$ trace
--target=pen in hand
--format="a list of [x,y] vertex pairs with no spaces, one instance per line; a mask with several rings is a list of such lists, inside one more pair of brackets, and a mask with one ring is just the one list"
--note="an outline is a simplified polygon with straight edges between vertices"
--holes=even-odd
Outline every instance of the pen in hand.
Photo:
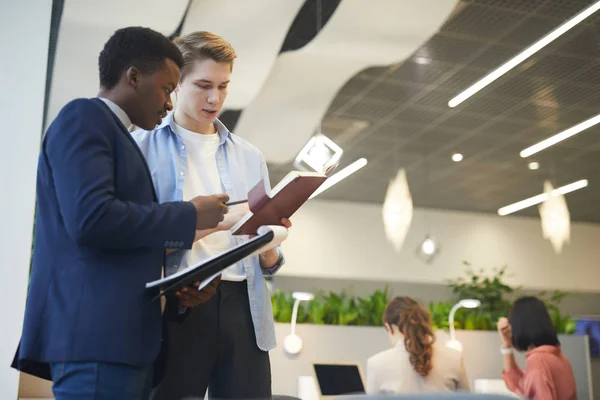
[[225,205],[229,207],[231,206],[240,204],[248,202],[247,198],[246,200],[241,200],[225,203]]

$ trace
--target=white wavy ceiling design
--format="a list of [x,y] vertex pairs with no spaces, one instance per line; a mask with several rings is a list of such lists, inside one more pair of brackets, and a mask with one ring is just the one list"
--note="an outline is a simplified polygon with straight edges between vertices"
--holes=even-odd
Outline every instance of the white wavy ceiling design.
[[246,107],[256,96],[260,91],[267,78],[272,67],[276,60],[287,33],[305,0],[255,0],[251,1],[229,0],[196,0],[192,3],[182,30],[182,34],[201,30],[214,32],[229,41],[236,51],[238,57],[236,61],[232,75],[232,82],[224,108],[237,109]]
[[[316,38],[299,50],[279,54],[281,46],[304,0],[257,0],[250,2],[234,0],[193,0],[181,34],[197,30],[209,30],[221,35],[233,45],[238,55],[226,108],[244,110],[235,130],[262,150],[268,162],[283,163],[291,161],[313,133],[336,94],[348,79],[367,67],[387,65],[404,60],[433,35],[455,7],[457,0],[421,0],[417,2],[394,0],[343,0]],[[74,97],[95,97],[98,87],[97,59],[103,45],[115,30],[127,26],[148,26],[169,36],[176,30],[185,12],[188,0],[170,0],[168,4],[160,0],[66,0],[59,32],[47,121],[52,121],[63,106]]]
[[150,27],[166,35],[172,34],[178,26],[187,6],[188,0],[128,0],[104,0],[100,1],[78,0],[65,0],[62,20],[60,25],[47,121],[51,122],[66,103],[77,97],[93,97],[98,93],[99,83],[97,61],[102,47],[115,30],[129,26],[143,26]]
[[260,93],[243,112],[237,125],[235,131],[261,149],[269,163],[285,163],[291,161],[314,132],[335,95],[348,79],[360,71],[368,67],[389,65],[404,60],[433,35],[449,16],[456,5],[458,0],[430,0],[410,1],[388,0],[342,0],[334,14],[315,39],[299,50],[281,54],[277,59]]

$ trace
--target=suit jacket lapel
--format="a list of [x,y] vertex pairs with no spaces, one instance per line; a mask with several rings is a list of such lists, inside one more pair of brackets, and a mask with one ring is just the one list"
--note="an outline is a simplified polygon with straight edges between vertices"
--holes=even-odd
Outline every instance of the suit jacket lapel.
[[116,123],[120,129],[121,133],[125,135],[130,142],[132,143],[143,162],[144,167],[152,188],[153,197],[156,202],[158,199],[155,189],[154,185],[148,165],[146,160],[144,156],[139,147],[127,129],[123,124],[119,118],[112,112],[104,102],[98,99],[92,99],[98,104],[100,104],[102,111],[106,114],[108,113],[110,116]]

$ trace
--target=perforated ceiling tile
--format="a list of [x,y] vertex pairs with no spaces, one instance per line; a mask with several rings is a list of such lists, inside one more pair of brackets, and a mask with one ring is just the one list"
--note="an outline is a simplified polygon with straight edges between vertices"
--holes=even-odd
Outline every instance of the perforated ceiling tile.
[[494,39],[500,36],[510,28],[518,23],[521,15],[508,9],[495,8],[494,12],[490,12],[489,7],[477,4],[473,4],[465,8],[449,23],[443,26],[443,31],[461,35],[474,36],[487,39]]
[[[598,112],[591,113],[587,111],[579,110],[575,109],[571,109],[571,111],[560,112],[556,115],[555,119],[558,123],[561,130],[569,128],[578,124],[598,114]],[[597,140],[597,136],[593,139]]]
[[[587,84],[582,84],[574,77],[572,79],[548,86],[543,93],[538,94],[533,101],[537,104],[542,104],[546,103],[553,104],[557,104],[570,107],[575,106],[582,106],[592,100],[596,105],[600,95],[600,87],[595,85]],[[561,107],[561,112],[564,108],[566,107]]]
[[562,42],[562,46],[557,49],[562,54],[593,60],[597,59],[598,54],[600,50],[600,33],[597,26],[591,26],[582,24],[582,25],[573,29],[573,33],[565,38]]
[[424,156],[426,156],[431,153],[440,149],[441,145],[439,143],[422,141],[413,141],[405,144],[400,148],[404,152],[412,153]]
[[481,93],[481,96],[475,97],[464,105],[465,110],[474,113],[492,116],[496,116],[504,113],[514,107],[516,104],[514,99],[510,98],[494,97],[495,93],[492,91]]
[[[572,154],[576,157],[581,154],[585,152],[590,147],[598,144],[598,136],[600,133],[600,127],[594,127],[584,131],[565,140],[555,146],[560,148],[561,147],[567,150],[567,151],[575,149],[578,150],[584,150],[581,153],[572,151],[571,154],[567,154],[568,157]],[[597,151],[592,153],[597,155]]]
[[528,103],[520,107],[507,114],[508,118],[515,119],[528,120],[534,122],[541,119],[545,120],[552,119],[558,120],[559,109],[558,104],[554,105],[547,105]]
[[400,141],[410,137],[423,130],[424,128],[423,124],[418,122],[412,122],[395,119],[393,119],[381,125],[373,132],[373,134],[389,140],[396,140]]
[[449,91],[445,93],[438,88],[434,89],[430,89],[426,91],[422,92],[422,96],[415,102],[416,105],[435,108],[447,108],[448,100],[453,97],[456,93],[453,91]]
[[[457,94],[470,86],[489,73],[489,70],[482,68],[477,68],[464,66],[461,64],[456,64],[454,68],[458,69],[454,71],[450,68],[445,69],[449,73],[442,77],[442,80],[439,85],[440,88],[448,92],[454,92]],[[451,95],[448,100],[453,97]]]
[[568,57],[553,55],[547,55],[539,60],[529,68],[522,73],[551,79],[555,80],[567,78],[586,65],[589,61]]
[[557,0],[552,1],[547,1],[538,9],[536,13],[541,16],[545,16],[555,18],[559,20],[567,20],[583,10],[593,4],[596,0]]
[[415,56],[442,62],[448,62],[459,63],[467,61],[470,58],[478,51],[482,50],[486,45],[482,42],[471,39],[460,38],[447,36],[439,34],[434,36],[415,53]]
[[489,121],[489,117],[484,115],[471,114],[467,114],[465,111],[461,113],[454,113],[444,120],[442,124],[444,127],[457,129],[462,130],[465,132],[475,130],[483,124]]
[[458,152],[459,148],[462,153],[477,154],[481,151],[481,149],[497,147],[503,144],[508,139],[500,135],[493,136],[489,135],[474,134],[474,135],[466,137],[462,140],[457,149]]
[[389,80],[395,80],[403,82],[417,82],[425,84],[430,84],[435,82],[448,73],[448,69],[453,67],[453,64],[441,62],[433,60],[428,64],[419,64],[409,61],[405,62],[389,76]]
[[[509,45],[517,46],[522,50],[531,45],[553,30],[560,25],[559,21],[552,19],[538,17],[537,15],[525,17],[517,27],[511,31],[503,38],[502,42]],[[549,45],[542,51],[545,52],[561,45],[561,41],[566,39],[562,37]]]
[[588,63],[588,68],[580,70],[570,78],[582,84],[591,84],[600,87],[600,61],[596,61],[590,65]]
[[337,113],[344,116],[357,119],[374,120],[385,117],[387,115],[393,112],[398,106],[397,104],[371,99],[364,99],[356,103],[350,102],[351,105],[343,108],[343,110]]
[[533,97],[543,95],[547,93],[547,88],[554,83],[547,79],[541,79],[530,74],[521,73],[518,71],[513,71],[505,75],[502,80],[491,85],[484,90],[490,91],[490,92],[500,96],[518,99],[524,101]]
[[421,141],[429,143],[433,143],[439,145],[446,145],[453,142],[457,140],[461,135],[455,132],[450,132],[447,130],[438,129],[441,127],[435,127],[430,130],[419,132],[417,137],[419,141]]
[[367,98],[392,102],[404,102],[412,98],[426,88],[426,85],[420,84],[398,83],[384,82],[374,87],[366,94]]
[[470,65],[485,69],[489,69],[489,72],[497,68],[513,57],[517,55],[522,49],[513,46],[499,45],[493,45],[487,50],[475,58],[470,64]]
[[439,108],[427,107],[414,105],[405,109],[395,116],[394,120],[426,125],[427,123],[431,122],[445,114],[445,113],[449,111],[445,108]]
[[[390,180],[401,166],[406,168],[415,206],[496,214],[498,208],[542,192],[544,180],[551,177],[557,187],[586,177],[591,182],[587,188],[567,195],[573,220],[600,222],[600,130],[600,126],[587,130],[564,142],[526,159],[519,156],[521,150],[581,121],[600,113],[600,63],[597,50],[600,32],[593,24],[577,27],[538,54],[454,109],[447,106],[449,100],[545,33],[588,5],[593,1],[556,0],[475,0],[462,2],[454,18],[390,75],[387,67],[369,68],[350,80],[330,106],[323,125],[325,132],[342,141],[345,152],[342,162],[348,164],[352,157],[367,156],[370,164],[324,193],[318,198],[348,201],[382,203]],[[276,184],[293,166],[287,164],[270,167],[271,181]],[[540,218],[537,208],[532,207],[516,214]],[[458,164],[451,161],[452,152],[463,152],[464,160]],[[531,159],[540,162],[540,169],[532,172],[526,167]],[[352,134],[353,123],[344,121],[356,121],[362,128]],[[378,79],[382,83],[370,88]]]
[[488,7],[488,11],[491,8],[496,8],[509,10],[514,12],[525,13],[529,13],[536,10],[542,5],[548,1],[546,0],[479,0],[469,0],[466,2]]

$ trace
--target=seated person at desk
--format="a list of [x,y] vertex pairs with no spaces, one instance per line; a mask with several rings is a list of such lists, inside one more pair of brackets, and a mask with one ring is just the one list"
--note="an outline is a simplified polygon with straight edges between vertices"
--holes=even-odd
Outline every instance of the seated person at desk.
[[461,353],[437,343],[435,337],[429,312],[415,300],[409,297],[396,297],[387,304],[384,314],[383,322],[394,347],[373,356],[367,360],[367,394],[374,394],[383,392],[396,394],[405,393],[419,393],[464,390],[469,391],[469,385]]
[[[507,387],[516,394],[534,400],[573,400],[577,398],[575,379],[570,363],[562,353],[556,332],[544,303],[535,297],[524,297],[517,300],[511,308],[508,318],[501,318],[498,322],[498,329],[502,343],[501,352],[504,357],[504,366],[502,374]],[[521,370],[516,363],[513,353],[513,347],[519,351],[527,351],[526,358],[526,370]]]

